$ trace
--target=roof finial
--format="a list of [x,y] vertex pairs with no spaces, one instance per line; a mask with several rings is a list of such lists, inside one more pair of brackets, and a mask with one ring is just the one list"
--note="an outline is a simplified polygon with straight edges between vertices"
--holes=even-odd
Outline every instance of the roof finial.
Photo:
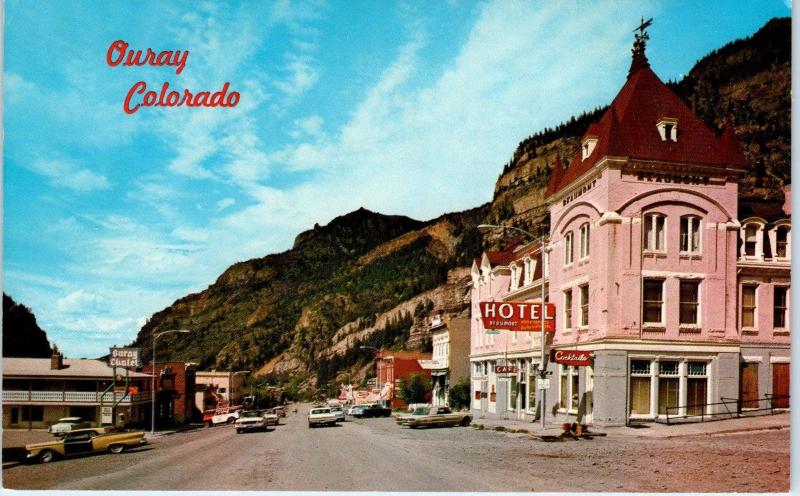
[[649,38],[649,34],[644,30],[652,24],[653,18],[645,21],[642,16],[640,25],[633,31],[635,33],[635,39],[632,50],[632,63],[629,72],[629,76],[631,75],[639,69],[645,67],[649,67],[649,63],[645,54],[646,43]]

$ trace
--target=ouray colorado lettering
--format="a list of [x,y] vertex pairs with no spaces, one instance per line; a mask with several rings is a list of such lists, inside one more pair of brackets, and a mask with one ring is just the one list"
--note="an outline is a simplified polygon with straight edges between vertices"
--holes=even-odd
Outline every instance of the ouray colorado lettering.
[[[182,92],[170,90],[169,83],[165,82],[161,85],[160,91],[148,90],[147,83],[139,81],[130,88],[123,103],[123,110],[128,114],[132,114],[142,107],[176,107],[180,106],[195,107],[235,107],[240,99],[240,94],[235,91],[228,92],[231,83],[225,82],[220,90],[213,93],[206,91],[194,93],[187,89]],[[158,53],[149,48],[145,51],[129,49],[129,44],[122,40],[112,42],[107,51],[106,62],[111,68],[121,65],[126,67],[150,65],[156,67],[168,66],[175,67],[175,74],[180,75],[186,66],[189,54],[189,50],[165,51]],[[143,95],[140,99],[137,95]]]

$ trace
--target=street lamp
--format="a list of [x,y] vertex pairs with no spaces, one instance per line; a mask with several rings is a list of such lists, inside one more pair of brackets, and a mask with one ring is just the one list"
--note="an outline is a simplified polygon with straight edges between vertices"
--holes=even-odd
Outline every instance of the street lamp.
[[[543,381],[547,376],[545,364],[546,356],[545,312],[544,310],[545,298],[545,262],[544,257],[545,251],[546,235],[539,236],[540,246],[538,250],[540,254],[541,272],[541,285],[540,298],[542,305],[542,309],[540,312],[541,354],[540,365],[540,377]],[[490,224],[481,224],[476,227],[482,233],[486,233],[492,230],[497,229],[514,230],[522,233],[532,239],[536,239],[537,236],[525,230],[515,227]],[[541,428],[545,430],[545,425],[546,407],[545,403],[546,397],[546,390],[542,388],[540,394]]]
[[233,406],[232,403],[233,399],[232,395],[233,387],[233,381],[234,383],[233,377],[237,375],[241,375],[248,374],[251,372],[248,370],[244,370],[242,371],[237,371],[232,374],[228,390],[229,400],[229,406]]
[[151,372],[152,376],[151,381],[151,434],[154,434],[155,428],[155,404],[156,400],[155,381],[156,348],[156,340],[162,335],[170,333],[187,333],[191,332],[190,330],[180,329],[175,329],[171,330],[167,330],[153,335],[152,345],[153,349],[153,356],[151,368]]

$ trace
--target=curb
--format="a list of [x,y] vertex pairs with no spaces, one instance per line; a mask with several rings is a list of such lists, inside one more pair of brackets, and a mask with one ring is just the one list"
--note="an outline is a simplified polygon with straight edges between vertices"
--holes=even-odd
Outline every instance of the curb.
[[679,434],[664,436],[644,436],[640,435],[635,437],[642,438],[658,437],[667,439],[687,437],[708,436],[712,436],[750,432],[763,432],[775,430],[777,431],[791,428],[790,425],[780,425],[778,426],[748,428],[730,429],[713,432],[707,432],[693,433]]

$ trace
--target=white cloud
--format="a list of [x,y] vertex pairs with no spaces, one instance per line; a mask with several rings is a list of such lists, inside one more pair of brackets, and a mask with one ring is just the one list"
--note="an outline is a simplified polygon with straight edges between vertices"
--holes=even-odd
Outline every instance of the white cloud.
[[232,206],[236,203],[236,199],[228,197],[222,199],[217,202],[217,209],[220,211],[224,210]]
[[98,190],[108,189],[111,185],[107,178],[103,175],[78,165],[78,163],[72,160],[64,158],[52,158],[35,160],[31,162],[29,168],[41,175],[47,177],[52,185],[66,188],[78,192],[88,192]]
[[56,302],[56,307],[60,312],[68,314],[83,314],[89,312],[95,313],[99,311],[104,312],[103,306],[108,303],[96,293],[81,289],[71,292],[63,297],[59,298]]
[[286,79],[275,81],[274,84],[278,89],[290,96],[296,96],[302,94],[315,85],[319,78],[318,72],[313,65],[314,59],[310,56],[294,54],[285,54],[286,62],[282,69],[287,74]]
[[182,241],[197,242],[204,242],[208,240],[209,236],[208,230],[204,229],[195,229],[184,227],[179,227],[172,230],[172,236]]

